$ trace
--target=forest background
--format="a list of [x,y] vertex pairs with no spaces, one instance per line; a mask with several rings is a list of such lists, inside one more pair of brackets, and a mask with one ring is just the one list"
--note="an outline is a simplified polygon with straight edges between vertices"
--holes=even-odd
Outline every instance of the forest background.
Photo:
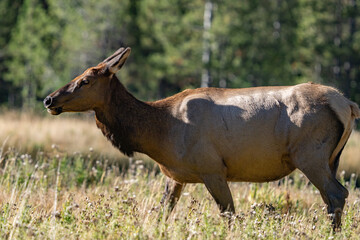
[[47,114],[42,102],[47,95],[65,84],[88,68],[97,64],[122,46],[132,47],[132,52],[125,65],[118,74],[120,80],[139,100],[150,101],[167,97],[187,88],[210,86],[235,88],[270,85],[289,85],[311,81],[339,88],[348,97],[360,105],[360,0],[86,0],[0,0],[0,239],[265,239],[360,239],[360,131],[353,132],[342,154],[337,178],[350,192],[345,206],[341,233],[333,231],[319,192],[299,170],[287,177],[271,183],[230,183],[237,212],[233,227],[229,228],[227,218],[219,218],[219,211],[211,196],[202,184],[188,184],[169,220],[165,222],[159,202],[167,179],[149,157],[139,154],[131,158],[122,155],[112,146],[95,126],[93,114],[62,114],[56,117]]
[[203,86],[224,87],[244,87],[268,85],[288,85],[311,81],[337,87],[349,98],[360,104],[360,13],[357,0],[330,0],[326,1],[304,0],[287,1],[283,0],[244,0],[240,1],[224,0],[85,0],[0,0],[0,105],[6,108],[41,109],[41,102],[46,95],[66,83],[89,67],[95,65],[121,46],[128,46],[132,48],[132,54],[122,71],[120,80],[135,96],[143,100],[153,100],[166,97],[185,89]]

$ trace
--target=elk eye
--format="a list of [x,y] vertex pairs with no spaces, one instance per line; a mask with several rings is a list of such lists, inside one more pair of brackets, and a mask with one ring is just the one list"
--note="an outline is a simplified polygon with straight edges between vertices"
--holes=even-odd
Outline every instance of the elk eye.
[[88,79],[84,79],[80,82],[80,86],[79,87],[83,86],[84,85],[89,84],[89,80]]

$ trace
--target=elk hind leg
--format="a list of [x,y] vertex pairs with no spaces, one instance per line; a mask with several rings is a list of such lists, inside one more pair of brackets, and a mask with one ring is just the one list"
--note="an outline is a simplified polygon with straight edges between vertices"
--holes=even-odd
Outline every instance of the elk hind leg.
[[332,215],[333,225],[334,229],[340,228],[341,222],[341,217],[343,208],[345,204],[345,200],[348,196],[348,190],[340,184],[332,173],[328,165],[324,163],[324,166],[317,166],[319,167],[314,166],[309,168],[304,168],[298,167],[319,190],[324,201],[328,206],[328,213]]

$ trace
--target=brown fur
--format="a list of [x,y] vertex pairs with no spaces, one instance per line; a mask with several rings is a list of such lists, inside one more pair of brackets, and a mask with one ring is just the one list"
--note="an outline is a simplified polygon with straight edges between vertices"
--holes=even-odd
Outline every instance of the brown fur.
[[[115,74],[111,80],[111,84],[110,86],[111,92],[109,92],[110,98],[109,105],[109,109],[111,109],[111,114],[110,114],[102,109],[95,109],[96,115],[96,124],[101,130],[105,137],[117,148],[122,152],[127,155],[132,156],[135,151],[140,151],[140,146],[132,140],[137,134],[136,125],[132,124],[135,122],[138,122],[134,115],[131,113],[131,109],[134,108],[133,103],[127,99],[132,99],[136,102],[135,98],[134,98],[129,94],[122,94],[128,92],[120,90],[124,88],[123,87],[115,76]],[[126,101],[129,104],[121,104]]]
[[[344,146],[354,125],[354,120],[360,117],[360,111],[356,104],[347,99],[336,89],[322,85],[310,83],[284,87],[265,87],[237,89],[204,88],[184,91],[168,98],[154,102],[142,102],[133,97],[116,78],[115,74],[124,64],[130,53],[130,48],[122,48],[97,66],[89,69],[59,90],[50,95],[43,101],[49,112],[55,115],[64,112],[78,112],[95,110],[97,125],[112,144],[125,154],[132,155],[135,151],[147,154],[158,163],[163,173],[169,177],[163,201],[169,205],[171,210],[180,196],[182,190],[186,183],[204,183],[222,211],[235,211],[231,194],[226,181],[247,181],[258,182],[271,181],[282,178],[298,167],[319,190],[328,207],[329,213],[341,212],[348,192],[335,178],[341,150]],[[339,227],[341,214],[335,214],[334,226]]]

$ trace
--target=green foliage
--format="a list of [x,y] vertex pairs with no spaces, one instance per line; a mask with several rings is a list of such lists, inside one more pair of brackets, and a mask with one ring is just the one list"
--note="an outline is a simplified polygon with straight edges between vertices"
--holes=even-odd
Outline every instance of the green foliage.
[[[35,108],[47,94],[63,85],[89,67],[95,65],[122,45],[132,46],[132,55],[121,73],[121,80],[139,99],[152,100],[168,96],[187,88],[199,87],[202,69],[204,1],[196,0],[121,0],[86,1],[52,0],[2,0],[0,4],[0,55],[0,103],[12,107]],[[325,2],[310,0],[281,1],[251,0],[237,1],[225,0],[221,1],[213,0],[214,5],[212,24],[209,34],[211,55],[208,66],[212,81],[211,85],[217,87],[245,87],[265,85],[288,85],[308,81],[320,82],[338,87],[348,96],[360,102],[360,36],[358,28],[360,13],[356,0],[343,1],[333,0]]]
[[241,3],[232,1],[226,1],[225,4],[219,4],[216,13],[220,16],[215,16],[214,21],[214,60],[218,74],[222,80],[227,82],[230,87],[269,85],[286,85],[295,83],[298,75],[297,70],[292,68],[296,62],[297,49],[300,47],[297,38],[297,27],[299,20],[299,14],[298,1],[274,1],[270,2],[266,1],[246,1]]
[[49,50],[56,31],[51,23],[51,16],[37,0],[25,0],[20,9],[15,29],[12,33],[10,42],[7,49],[7,53],[10,58],[6,63],[8,70],[7,74],[4,75],[5,80],[11,81],[14,86],[21,88],[21,96],[23,100],[22,104],[26,107],[34,107],[39,88],[45,81],[47,77],[47,73],[51,68],[47,67]]

